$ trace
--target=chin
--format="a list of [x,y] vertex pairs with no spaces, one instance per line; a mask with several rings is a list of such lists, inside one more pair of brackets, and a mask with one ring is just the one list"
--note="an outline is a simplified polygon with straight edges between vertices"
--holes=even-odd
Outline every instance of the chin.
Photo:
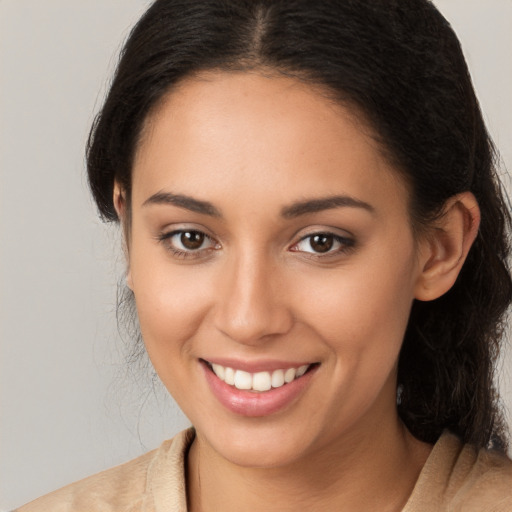
[[267,444],[264,446],[255,445],[249,446],[233,446],[225,447],[221,453],[222,456],[231,463],[241,467],[250,468],[274,468],[287,466],[292,464],[297,461],[299,454],[297,450],[287,449],[281,446],[275,449]]
[[[211,448],[229,462],[241,467],[254,468],[269,468],[286,466],[294,463],[301,457],[307,445],[306,437],[302,431],[302,435],[294,435],[289,429],[261,427],[255,428],[241,429],[237,431],[231,429],[213,430],[211,438],[208,434],[202,436]],[[219,431],[223,432],[222,438],[218,436]]]

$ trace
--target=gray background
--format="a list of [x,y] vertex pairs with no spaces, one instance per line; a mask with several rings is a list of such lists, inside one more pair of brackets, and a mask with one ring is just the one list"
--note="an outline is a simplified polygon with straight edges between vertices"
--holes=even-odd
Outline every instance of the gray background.
[[[100,224],[87,191],[84,169],[83,148],[90,123],[104,95],[116,55],[129,28],[149,3],[141,0],[0,0],[0,440],[0,510],[14,507],[65,484],[141,454],[188,425],[186,420],[161,390],[153,394],[151,373],[128,368],[123,361],[124,350],[115,327],[115,286],[124,269],[117,231]],[[439,0],[435,1],[460,35],[489,127],[508,169],[512,169],[512,0]],[[499,377],[508,411],[512,410],[512,358],[509,350]]]

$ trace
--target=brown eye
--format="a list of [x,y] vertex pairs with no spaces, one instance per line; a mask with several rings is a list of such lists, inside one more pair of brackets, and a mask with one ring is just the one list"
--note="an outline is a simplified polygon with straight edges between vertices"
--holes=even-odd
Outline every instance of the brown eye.
[[180,241],[183,247],[188,250],[196,250],[200,248],[203,244],[205,240],[205,234],[197,231],[186,231],[181,233],[180,237]]
[[177,230],[169,233],[164,233],[158,238],[165,248],[175,256],[181,258],[202,258],[215,249],[220,248],[219,244],[212,238],[203,232],[198,230]]
[[355,240],[351,238],[340,236],[334,233],[324,232],[317,232],[304,237],[297,243],[290,248],[294,252],[310,253],[309,255],[318,257],[325,256],[334,256],[345,252],[353,248],[355,244]]
[[323,253],[327,252],[331,250],[334,244],[334,236],[330,234],[317,234],[309,238],[310,242],[309,242],[311,247],[315,252],[319,253]]

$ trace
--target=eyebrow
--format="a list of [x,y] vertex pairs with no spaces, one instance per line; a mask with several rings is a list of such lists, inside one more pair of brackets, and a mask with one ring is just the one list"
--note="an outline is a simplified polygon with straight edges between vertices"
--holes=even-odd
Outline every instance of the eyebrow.
[[319,198],[315,198],[297,202],[282,209],[281,214],[284,218],[291,219],[303,215],[341,207],[361,208],[371,213],[375,213],[375,209],[371,205],[367,203],[349,196],[341,195]]
[[174,194],[167,192],[157,192],[146,200],[143,204],[143,206],[156,205],[172,205],[194,212],[214,217],[220,217],[221,215],[219,210],[209,202],[192,198],[192,197],[180,194]]
[[[299,216],[331,209],[343,207],[361,208],[371,213],[375,212],[374,208],[367,203],[349,196],[341,195],[309,199],[294,203],[286,207],[281,210],[281,216],[286,219],[291,219]],[[171,205],[194,212],[214,217],[222,217],[221,213],[211,202],[199,200],[183,194],[176,194],[161,191],[154,194],[147,199],[142,206],[157,205]]]

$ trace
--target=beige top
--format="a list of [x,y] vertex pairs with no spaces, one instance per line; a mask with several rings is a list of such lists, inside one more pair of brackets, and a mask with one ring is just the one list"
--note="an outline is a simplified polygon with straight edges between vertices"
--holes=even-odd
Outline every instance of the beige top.
[[[186,512],[185,462],[187,451],[194,437],[194,429],[188,429],[162,444],[159,448],[131,461],[87,478],[42,497],[18,509],[21,512]],[[478,451],[468,445],[464,445],[452,434],[444,433],[435,445],[422,471],[403,512],[512,512],[512,461],[501,455],[483,450]]]

